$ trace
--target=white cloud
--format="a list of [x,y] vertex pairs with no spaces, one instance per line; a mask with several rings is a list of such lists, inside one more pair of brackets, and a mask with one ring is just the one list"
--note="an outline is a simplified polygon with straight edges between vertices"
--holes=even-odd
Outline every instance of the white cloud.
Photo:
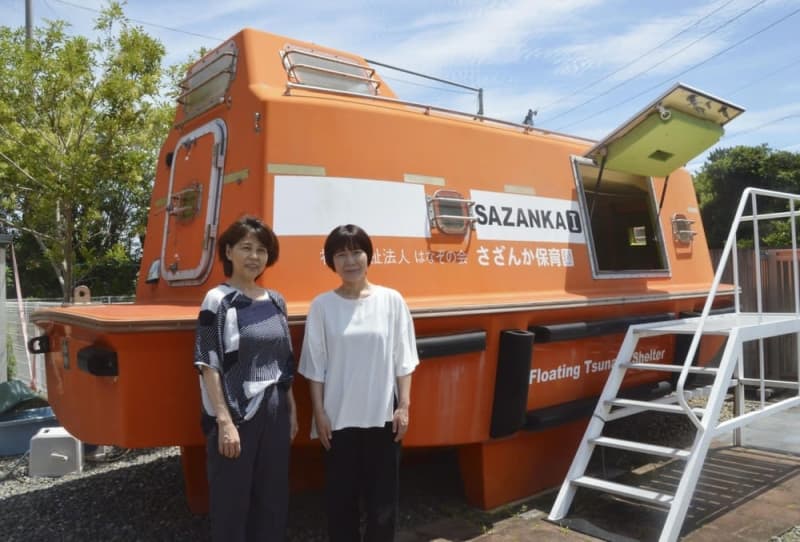
[[763,139],[765,133],[775,137],[786,135],[790,135],[794,137],[800,132],[800,102],[794,102],[749,112],[744,114],[732,121],[729,128],[726,132],[727,136],[723,141],[732,144],[743,144],[739,140],[751,139]]
[[458,17],[441,14],[427,14],[407,24],[409,28],[421,28],[420,32],[412,34],[396,43],[386,45],[380,55],[390,62],[414,66],[421,71],[441,72],[447,67],[455,65],[489,64],[498,65],[510,64],[523,58],[529,50],[531,41],[551,33],[554,26],[559,26],[566,18],[578,16],[580,12],[588,6],[596,4],[601,0],[564,0],[557,2],[539,2],[528,0],[516,0],[505,2],[495,2],[481,8],[474,8]]
[[[356,53],[369,58],[485,88],[486,115],[519,122],[529,108],[540,109],[539,124],[545,126],[553,116],[593,97],[591,102],[570,116],[565,115],[551,124],[588,137],[600,138],[661,91],[657,89],[638,98],[634,95],[708,58],[761,27],[796,9],[799,0],[768,0],[750,13],[676,55],[677,51],[754,4],[756,0],[677,0],[669,4],[631,0],[409,0],[398,2],[379,0],[298,0],[288,3],[275,0],[130,0],[124,9],[129,17],[177,30],[144,25],[145,31],[163,41],[167,51],[166,63],[181,62],[202,46],[210,48],[247,26]],[[792,60],[795,38],[789,21],[689,74],[691,83],[721,96]],[[758,81],[733,97],[752,110],[731,126],[730,133],[776,118],[777,103],[792,108],[800,83],[793,68],[764,82]],[[68,6],[65,0],[34,1],[36,18],[62,18],[72,22],[73,32],[90,34],[97,13]],[[437,103],[428,87],[412,87],[396,80],[404,77],[381,71],[402,98]],[[0,0],[0,20],[15,27],[24,24],[21,0]],[[800,132],[798,124],[789,119],[752,134],[778,141],[790,131]],[[444,93],[444,106],[474,111],[475,96]],[[107,0],[68,0],[98,11]],[[649,67],[648,73],[615,89],[619,83]],[[669,42],[628,67],[624,66],[663,42]],[[606,75],[602,84],[581,91],[582,87]],[[690,29],[694,23],[721,6],[720,10]],[[608,115],[591,116],[611,106]],[[744,144],[749,135],[731,141]]]
[[690,162],[692,171],[698,170],[705,162],[709,153],[718,148],[728,148],[741,145],[752,146],[767,144],[771,149],[797,152],[798,145],[797,140],[800,130],[800,102],[795,102],[750,112],[746,112],[738,117],[726,127],[726,134],[719,143]]
[[636,75],[644,71],[654,75],[669,74],[701,62],[729,45],[744,34],[753,30],[752,18],[759,14],[758,8],[741,15],[755,4],[750,0],[741,0],[727,3],[717,2],[700,5],[692,5],[683,11],[673,10],[674,14],[642,17],[640,12],[632,12],[627,16],[588,18],[581,33],[573,33],[566,44],[547,49],[548,54],[557,62],[557,72],[564,74],[578,74],[590,69],[605,70],[620,70],[611,80],[622,80]]

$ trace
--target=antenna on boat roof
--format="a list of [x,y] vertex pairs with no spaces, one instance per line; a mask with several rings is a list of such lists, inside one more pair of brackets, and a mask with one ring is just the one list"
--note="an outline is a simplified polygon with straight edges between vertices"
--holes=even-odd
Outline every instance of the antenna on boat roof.
[[538,114],[538,110],[527,109],[529,110],[528,111],[525,117],[522,122],[523,125],[532,126],[534,125],[534,117]]

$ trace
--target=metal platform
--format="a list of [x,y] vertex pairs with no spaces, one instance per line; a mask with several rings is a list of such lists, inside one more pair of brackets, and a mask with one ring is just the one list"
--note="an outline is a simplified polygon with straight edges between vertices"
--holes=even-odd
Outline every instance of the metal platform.
[[[565,521],[577,490],[585,488],[666,509],[667,513],[659,538],[660,542],[672,542],[678,539],[713,439],[723,433],[733,431],[735,445],[741,444],[741,428],[755,421],[800,405],[800,382],[769,380],[771,385],[795,390],[792,396],[768,405],[765,396],[767,381],[764,375],[764,338],[794,335],[800,353],[800,284],[796,238],[793,234],[793,277],[795,313],[765,312],[762,307],[760,266],[755,266],[757,291],[755,312],[744,312],[740,304],[739,276],[736,259],[732,258],[736,292],[733,313],[710,315],[725,267],[737,244],[737,233],[742,223],[753,223],[755,254],[759,253],[759,220],[789,219],[792,233],[797,230],[795,205],[800,201],[800,196],[751,188],[743,193],[721,260],[702,313],[699,317],[635,325],[629,328],[572,464],[550,512],[550,521]],[[618,395],[627,371],[664,371],[664,365],[633,363],[633,357],[639,339],[658,335],[693,335],[686,357],[670,368],[678,374],[674,394],[651,401],[626,399]],[[619,448],[644,454],[654,454],[671,458],[676,472],[672,478],[678,483],[669,488],[643,487],[588,475],[586,471],[594,450],[603,447]],[[605,437],[603,431],[606,422],[646,411],[653,411],[685,416],[696,428],[693,444],[686,449],[631,440],[627,441]],[[699,367],[695,364],[701,338],[706,335],[727,337],[717,367]],[[689,374],[703,374],[714,377],[703,408],[689,404],[693,393],[686,387]],[[759,378],[744,377],[744,344],[749,341],[759,341]],[[758,216],[757,197],[783,200],[790,211]],[[752,386],[760,392],[760,408],[745,413],[745,386]],[[734,417],[720,423],[720,414],[730,389],[734,392]],[[749,203],[752,215],[743,214]],[[800,358],[796,368],[800,376]]]
[[745,337],[760,338],[766,338],[800,331],[800,320],[797,313],[732,313],[709,316],[704,319],[697,317],[688,318],[671,321],[637,325],[631,329],[640,336],[647,336],[667,334],[683,334],[694,335],[698,329],[702,329],[702,334],[728,336],[734,329]]

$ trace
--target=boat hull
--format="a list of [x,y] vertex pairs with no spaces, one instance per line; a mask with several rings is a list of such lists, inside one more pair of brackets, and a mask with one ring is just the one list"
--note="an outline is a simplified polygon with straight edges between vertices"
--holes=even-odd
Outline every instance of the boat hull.
[[[404,441],[405,448],[457,447],[467,496],[476,507],[491,508],[553,486],[562,478],[629,323],[676,317],[699,306],[703,297],[676,296],[672,299],[571,307],[531,307],[527,310],[443,316],[432,310],[417,312],[415,322],[421,363],[414,375],[410,429]],[[60,423],[83,442],[135,448],[182,446],[189,505],[198,512],[206,508],[204,438],[200,429],[200,404],[198,374],[192,363],[196,306],[134,304],[115,306],[75,306],[41,311],[34,316],[38,325],[46,328],[49,347],[46,364],[49,400]],[[307,384],[298,374],[294,385],[300,430],[294,445],[292,484],[295,489],[317,486],[322,473],[319,442],[310,440],[311,407]],[[636,352],[649,362],[672,363],[677,350],[674,338],[643,339]],[[652,388],[671,378],[668,372],[629,377],[625,387]],[[295,351],[299,353],[304,328],[302,318],[292,316],[290,325]],[[508,335],[524,338],[523,348],[506,346]],[[700,356],[708,360],[713,350],[710,344]],[[113,356],[113,363],[102,363],[102,356]]]
[[[83,441],[128,447],[181,446],[187,495],[194,511],[205,509],[205,463],[197,372],[191,364],[196,313],[206,291],[226,279],[217,252],[221,232],[245,213],[263,219],[280,238],[280,261],[257,280],[285,296],[295,353],[300,352],[306,316],[314,296],[337,286],[337,276],[326,266],[322,247],[332,227],[353,222],[368,231],[374,247],[369,270],[369,281],[399,290],[412,312],[421,362],[413,378],[410,428],[403,442],[406,448],[457,447],[468,498],[478,506],[493,507],[558,484],[630,324],[674,318],[702,307],[714,277],[691,175],[686,171],[627,171],[608,167],[592,140],[399,100],[381,75],[361,56],[246,28],[210,52],[188,69],[171,130],[158,157],[134,305],[117,306],[80,305],[40,311],[31,318],[47,332],[35,342],[46,355],[49,398],[61,424]],[[295,489],[319,483],[322,448],[309,438],[311,414],[308,386],[299,375],[294,383],[300,430],[293,447],[292,476]],[[653,363],[683,363],[685,351],[676,338],[649,338],[639,342],[636,358]],[[667,389],[670,373],[632,374],[624,384],[630,390]],[[639,152],[657,158],[669,154],[686,139],[681,133]],[[654,119],[649,141],[665,131]],[[705,343],[699,362],[710,359]]]

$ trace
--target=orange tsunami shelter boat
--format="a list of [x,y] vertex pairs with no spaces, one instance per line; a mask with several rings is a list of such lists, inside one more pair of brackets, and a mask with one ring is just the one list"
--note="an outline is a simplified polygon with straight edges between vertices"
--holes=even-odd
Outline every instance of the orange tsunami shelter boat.
[[[372,63],[354,55],[250,29],[241,31],[191,67],[184,82],[174,123],[160,153],[135,301],[128,305],[78,304],[36,312],[32,318],[46,333],[30,342],[31,351],[46,353],[49,400],[61,424],[83,441],[130,447],[181,446],[187,496],[193,511],[205,509],[206,490],[197,375],[192,363],[195,320],[205,290],[225,279],[214,250],[218,231],[247,212],[272,224],[281,241],[280,261],[260,279],[286,296],[295,351],[299,352],[308,305],[316,294],[336,285],[336,277],[324,264],[321,251],[325,235],[339,223],[355,223],[365,228],[377,243],[370,278],[401,291],[413,312],[421,363],[414,376],[410,429],[404,447],[456,447],[468,499],[487,509],[560,484],[628,325],[672,318],[701,308],[714,275],[691,178],[680,166],[718,140],[724,124],[742,112],[730,103],[678,84],[601,142],[399,100]],[[295,385],[301,427],[291,468],[296,488],[319,466],[318,444],[309,440],[310,406],[306,384],[299,375]],[[688,346],[673,338],[644,340],[634,357],[643,362],[671,363]],[[625,383],[632,393],[664,389],[670,374],[632,378]],[[699,364],[710,358],[715,345],[701,349]]]

